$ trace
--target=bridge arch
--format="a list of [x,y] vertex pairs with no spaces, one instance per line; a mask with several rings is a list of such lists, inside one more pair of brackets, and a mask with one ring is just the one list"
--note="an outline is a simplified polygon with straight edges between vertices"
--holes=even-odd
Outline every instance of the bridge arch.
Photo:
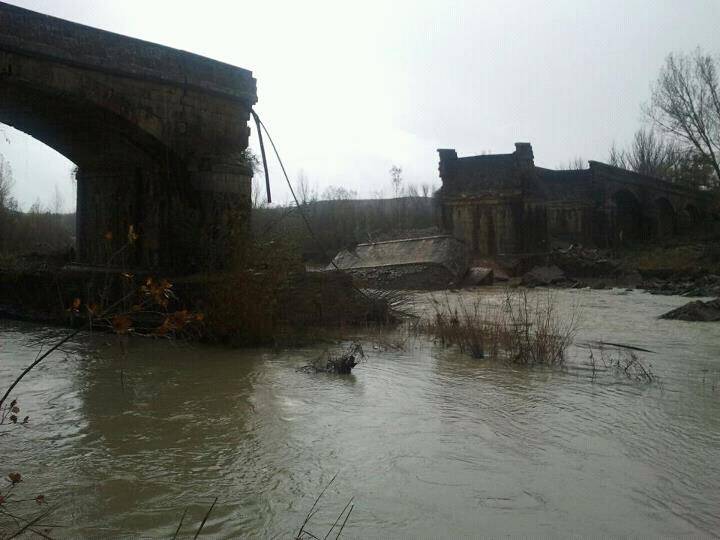
[[[38,140],[64,156],[76,165],[77,195],[76,207],[77,225],[77,256],[81,262],[105,264],[109,254],[118,251],[125,242],[131,224],[138,235],[136,242],[126,250],[125,263],[135,266],[153,267],[182,265],[185,261],[175,256],[180,250],[170,229],[172,216],[181,211],[190,222],[196,217],[189,203],[178,208],[178,203],[185,197],[190,204],[193,198],[183,196],[189,188],[184,165],[171,149],[137,124],[81,95],[68,96],[11,78],[0,84],[0,121]],[[158,198],[163,198],[164,212],[155,207]]]
[[203,268],[220,266],[229,259],[240,228],[248,223],[252,169],[244,156],[249,134],[248,121],[252,105],[257,101],[252,72],[185,52],[52,18],[0,2],[0,121],[34,137],[77,164],[77,254],[80,263],[101,264],[124,244],[131,224],[139,234],[129,262],[135,266],[185,273]]
[[646,237],[646,221],[644,215],[643,208],[638,198],[633,192],[628,189],[623,188],[614,192],[611,198],[613,205],[613,216],[614,244],[620,246],[627,245],[639,242]]
[[654,199],[653,204],[653,227],[652,236],[662,238],[668,237],[677,233],[677,217],[676,212],[672,204],[668,198],[662,196]]
[[701,227],[705,217],[700,209],[695,204],[687,203],[683,210],[683,215],[684,227],[688,233],[697,232]]

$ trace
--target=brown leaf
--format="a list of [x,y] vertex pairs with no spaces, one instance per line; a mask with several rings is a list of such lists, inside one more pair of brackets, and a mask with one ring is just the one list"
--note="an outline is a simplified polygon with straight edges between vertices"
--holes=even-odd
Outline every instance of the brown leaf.
[[155,329],[154,333],[159,336],[164,336],[173,329],[172,324],[170,320],[170,317],[166,317],[163,322],[159,327]]
[[70,306],[67,311],[71,311],[77,313],[81,304],[81,302],[80,298],[75,298]]
[[8,474],[8,479],[12,484],[16,484],[21,482],[22,480],[22,476],[19,472],[16,472]]
[[114,331],[118,334],[125,334],[130,331],[132,326],[132,322],[129,317],[123,315],[119,315],[112,318],[112,324]]

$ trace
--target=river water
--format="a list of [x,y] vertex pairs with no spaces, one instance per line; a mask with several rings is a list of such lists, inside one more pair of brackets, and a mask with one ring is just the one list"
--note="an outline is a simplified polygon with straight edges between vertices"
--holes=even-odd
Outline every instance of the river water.
[[[83,335],[32,373],[18,389],[16,397],[30,421],[27,427],[0,428],[1,472],[22,471],[24,494],[43,493],[55,509],[53,536],[172,536],[186,507],[182,534],[193,534],[214,499],[218,499],[203,531],[222,537],[290,537],[301,525],[315,498],[337,472],[308,528],[322,538],[351,496],[355,505],[342,536],[351,537],[592,536],[715,536],[720,530],[720,324],[657,320],[658,315],[688,300],[617,290],[556,292],[562,310],[580,305],[582,320],[577,342],[590,339],[626,343],[656,351],[644,356],[662,384],[640,385],[604,372],[592,380],[583,349],[573,349],[567,370],[519,369],[472,359],[417,337],[406,338],[402,351],[380,345],[369,335],[363,336],[367,359],[348,376],[309,374],[296,369],[323,352],[321,348],[283,351],[228,349],[136,339],[121,344],[111,335]],[[3,386],[36,356],[40,342],[63,331],[7,321],[0,323],[0,381]],[[465,293],[499,299],[500,291]]]

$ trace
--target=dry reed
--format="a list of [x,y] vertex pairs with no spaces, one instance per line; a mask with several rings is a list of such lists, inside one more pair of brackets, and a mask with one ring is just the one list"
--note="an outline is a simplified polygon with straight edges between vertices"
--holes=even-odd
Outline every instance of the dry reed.
[[457,347],[460,351],[473,357],[507,361],[519,365],[543,365],[560,366],[564,364],[567,350],[572,343],[577,330],[578,310],[573,308],[567,317],[562,317],[558,310],[555,296],[549,291],[547,296],[536,294],[531,296],[527,291],[508,291],[500,305],[484,303],[479,296],[469,303],[461,297],[453,304],[447,294],[441,299],[433,298],[431,302],[432,317],[418,325],[420,330],[432,336],[443,345]]

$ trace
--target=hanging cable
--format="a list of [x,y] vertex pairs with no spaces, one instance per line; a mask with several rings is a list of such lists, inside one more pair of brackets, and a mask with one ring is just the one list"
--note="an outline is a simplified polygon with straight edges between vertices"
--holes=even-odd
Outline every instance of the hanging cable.
[[[321,253],[326,254],[326,251],[323,245],[315,233],[296,195],[279,153],[275,144],[266,127],[257,114],[253,110],[253,115],[258,126],[258,132],[261,126],[267,136],[273,149],[296,205],[306,226],[316,245],[321,251]],[[331,263],[334,268],[340,271],[342,271],[332,259]],[[356,289],[362,293],[361,289]],[[262,141],[261,143],[261,152],[262,150]],[[263,160],[265,155],[263,151]]]
[[[323,254],[327,253],[322,243],[315,233],[305,212],[296,195],[277,148],[269,132],[264,124],[255,111],[251,110],[257,126],[260,137],[261,150],[265,166],[267,187],[269,196],[269,183],[265,154],[263,148],[262,138],[260,134],[260,127],[265,132],[280,166],[289,189],[292,195],[298,210],[311,236],[317,247]],[[354,282],[350,282],[353,289],[359,293],[370,302],[377,300],[377,298],[373,298],[365,291],[361,290]],[[390,310],[409,317],[418,318],[418,316],[398,309],[390,304],[389,306]],[[348,273],[339,268],[333,258],[330,263],[336,270],[344,274]]]
[[259,117],[253,109],[249,109],[255,121],[258,134],[259,141],[265,177],[266,184],[267,204],[273,203],[272,202],[270,187],[269,174],[266,156],[261,128],[260,127],[261,123]]

